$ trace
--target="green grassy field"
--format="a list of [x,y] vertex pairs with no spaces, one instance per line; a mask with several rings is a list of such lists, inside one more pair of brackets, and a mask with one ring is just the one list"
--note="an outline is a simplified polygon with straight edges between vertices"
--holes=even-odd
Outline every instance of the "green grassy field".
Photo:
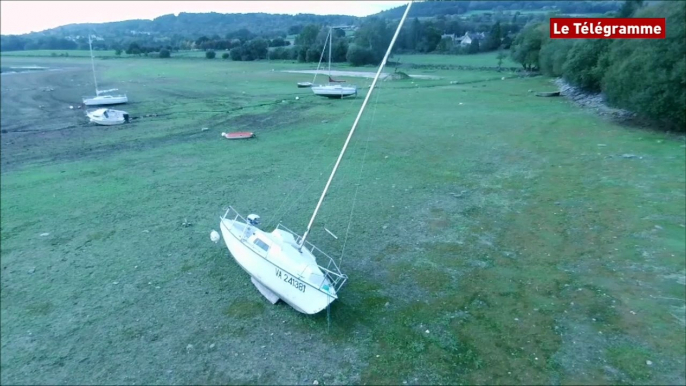
[[[295,231],[303,231],[364,97],[339,100],[320,99],[294,85],[310,76],[279,72],[312,67],[284,62],[234,62],[218,60],[103,60],[96,62],[102,88],[116,87],[130,95],[125,110],[138,119],[119,127],[88,126],[82,112],[67,108],[93,89],[88,59],[3,57],[2,66],[40,65],[71,68],[67,71],[3,75],[2,93],[1,358],[2,384],[188,383],[319,384],[684,384],[686,168],[683,138],[616,125],[561,98],[537,98],[527,90],[550,90],[548,78],[501,78],[501,72],[438,70],[443,80],[380,81],[323,206],[310,241],[341,260],[342,269],[350,278],[328,315],[304,316],[282,303],[273,306],[261,297],[222,244],[213,244],[208,236],[229,204],[244,214],[259,213],[268,231],[279,221]],[[259,139],[241,142],[221,139],[220,132],[253,130]],[[448,79],[469,78],[476,83],[450,85]],[[371,80],[346,78],[366,89]],[[340,236],[331,239],[323,226]]]
[[[407,63],[431,65],[442,65],[495,67],[498,65],[497,52],[489,52],[475,55],[451,55],[429,54],[397,54],[393,56],[392,61],[397,61],[399,58],[401,63]],[[1,57],[34,58],[48,57],[53,58],[53,54],[58,55],[69,52],[69,58],[76,57],[89,57],[89,51],[81,51],[75,50],[71,51],[51,50],[36,50],[32,51],[15,51],[3,52]],[[181,51],[172,53],[172,59],[177,58],[184,58],[205,59],[205,51],[199,50],[197,51]],[[117,58],[113,51],[95,51],[93,55],[97,58]],[[503,51],[506,56],[503,60],[503,67],[519,67],[519,65],[511,60],[509,55],[509,51]],[[123,54],[120,58],[141,59],[151,59],[142,56],[136,57]],[[217,51],[217,57],[213,60],[221,60],[221,54],[225,51]],[[336,67],[349,67],[346,63],[337,63]],[[70,59],[58,56],[57,59],[69,60]],[[374,71],[373,67],[370,71]]]
[[[471,55],[451,55],[429,54],[404,54],[394,55],[392,60],[396,61],[399,59],[401,63],[407,63],[431,65],[446,65],[463,66],[486,67],[498,67],[498,51]],[[509,55],[509,51],[506,50],[502,52],[507,56],[503,60],[502,67],[520,67],[520,65],[513,61]]]

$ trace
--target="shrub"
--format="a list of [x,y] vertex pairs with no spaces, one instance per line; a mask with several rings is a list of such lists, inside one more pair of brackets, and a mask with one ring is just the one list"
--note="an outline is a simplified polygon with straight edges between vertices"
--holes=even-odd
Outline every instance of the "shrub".
[[367,64],[374,64],[375,62],[374,54],[371,49],[366,48],[356,45],[350,45],[346,57],[347,61],[353,66],[361,66]]
[[161,51],[160,49],[159,56],[161,58],[170,58],[170,51],[167,49],[162,49]]
[[230,58],[234,61],[238,61],[242,60],[243,51],[242,47],[237,47],[230,50],[229,53]]
[[305,62],[306,60],[307,51],[307,47],[303,46],[299,46],[295,48],[297,53],[296,57],[298,62]]
[[254,60],[265,59],[267,58],[268,50],[268,42],[264,39],[258,38],[251,40],[245,44],[245,50],[249,52],[250,60]]
[[225,60],[230,58],[230,54],[227,52],[226,52],[222,54],[222,59],[226,59]]
[[310,62],[319,62],[322,53],[323,47],[324,46],[318,45],[312,45],[306,52],[305,61]]
[[209,50],[205,52],[205,55],[206,59],[213,59],[217,56],[216,55],[215,51],[211,50]]
[[546,35],[547,23],[534,23],[532,24],[528,24],[517,36],[513,42],[511,48],[511,54],[513,61],[520,63],[526,70],[533,70],[539,68],[539,58],[540,50]]
[[542,47],[539,54],[539,62],[541,71],[546,75],[558,77],[563,75],[563,66],[567,60],[568,54],[574,43],[574,41],[562,39],[549,39]]
[[570,83],[589,91],[599,92],[601,80],[607,67],[601,59],[601,55],[607,52],[611,41],[607,39],[594,40],[579,40],[574,43],[567,55],[567,59],[562,69],[564,76]]
[[609,53],[606,57],[609,64],[601,82],[602,88],[609,102],[649,118],[671,123],[676,131],[686,131],[686,77],[686,28],[683,17],[686,12],[686,2],[663,2],[640,10],[636,13],[635,17],[665,17],[667,26],[666,39],[649,40],[637,39],[616,40],[612,42]]

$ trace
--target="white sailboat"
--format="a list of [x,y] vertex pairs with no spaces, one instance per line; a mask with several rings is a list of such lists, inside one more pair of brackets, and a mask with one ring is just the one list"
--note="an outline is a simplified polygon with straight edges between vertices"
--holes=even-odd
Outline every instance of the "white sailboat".
[[[357,86],[345,86],[338,83],[343,83],[346,81],[335,80],[331,78],[331,66],[332,44],[332,32],[333,28],[330,27],[328,37],[328,46],[329,50],[328,65],[328,77],[329,83],[325,85],[317,85],[311,84],[310,86],[314,94],[330,98],[340,98],[352,95],[357,95]],[[315,80],[317,74],[315,72]],[[324,48],[326,50],[326,44]]]
[[89,33],[89,44],[92,68],[95,87],[96,95],[95,97],[83,97],[82,99],[84,106],[96,106],[107,105],[124,104],[128,102],[127,94],[111,95],[104,94],[113,91],[117,91],[117,89],[103,90],[99,90],[98,87],[94,65],[94,61],[91,38]]
[[[306,241],[320,207],[364,110],[377,82],[411,6],[411,1],[407,7],[354,122],[305,231],[301,236],[280,224],[270,233],[258,228],[260,217],[252,213],[244,218],[231,206],[220,219],[221,236],[231,254],[239,265],[251,276],[251,280],[260,292],[272,303],[282,300],[298,311],[307,314],[314,314],[321,311],[338,298],[338,293],[348,278],[339,268],[334,259],[310,243]],[[218,242],[220,238],[219,234],[213,231],[210,236],[213,241]]]

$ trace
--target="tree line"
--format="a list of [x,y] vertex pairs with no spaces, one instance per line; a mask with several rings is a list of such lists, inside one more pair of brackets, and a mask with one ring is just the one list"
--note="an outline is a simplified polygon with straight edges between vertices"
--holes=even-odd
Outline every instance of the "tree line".
[[[244,41],[259,37],[270,40],[300,34],[304,27],[311,24],[326,25],[359,25],[369,19],[342,15],[313,15],[309,14],[287,15],[276,15],[259,13],[245,14],[230,14],[208,13],[203,14],[181,13],[177,15],[166,15],[150,20],[133,20],[96,24],[76,24],[59,27],[40,32],[23,35],[1,35],[0,40],[0,51],[45,49],[88,49],[87,35],[93,34],[105,39],[93,41],[95,50],[123,50],[133,42],[145,47],[156,47],[169,46],[181,49],[201,49],[224,50],[234,48],[236,39]],[[615,1],[429,1],[415,4],[411,10],[411,17],[436,17],[436,29],[447,32],[458,29],[449,25],[445,29],[441,24],[445,21],[449,24],[458,21],[458,14],[464,21],[466,30],[484,32],[497,21],[505,24],[513,13],[520,18],[514,25],[533,17],[524,10],[586,13],[591,12],[603,13],[617,8]],[[405,6],[378,13],[378,18],[389,20],[401,16]],[[205,46],[193,46],[194,42],[204,36],[209,40]],[[435,36],[427,39],[430,47],[435,40]],[[464,14],[472,11],[480,11],[476,13]]]
[[[393,53],[424,53],[471,54],[509,48],[514,37],[525,24],[533,20],[544,19],[544,15],[521,15],[516,13],[506,17],[484,14],[468,19],[442,16],[422,21],[418,17],[408,22],[400,32]],[[389,44],[398,22],[372,16],[364,21],[350,38],[340,29],[333,29],[331,58],[333,62],[348,62],[355,66],[370,64],[379,64]],[[328,27],[311,23],[301,29],[295,40],[293,47],[279,48],[269,51],[269,59],[296,60],[300,62],[318,62],[327,43]],[[456,43],[453,37],[459,37],[467,33],[478,33],[483,32],[486,36],[481,40],[476,39],[468,46],[464,47]]]
[[602,92],[610,103],[638,114],[665,123],[671,128],[678,131],[686,131],[686,55],[686,23],[683,18],[686,13],[686,2],[679,1],[671,2],[667,1],[649,5],[640,0],[627,0],[618,13],[617,17],[666,18],[666,39],[550,39],[549,22],[533,23],[526,26],[513,42],[511,49],[512,58],[528,70],[538,70],[549,76],[562,77],[571,84],[591,92]]
[[[518,0],[512,1],[452,1],[434,0],[432,1],[419,2],[413,5],[409,13],[408,17],[433,17],[443,15],[454,15],[477,11],[488,11],[497,12],[501,11],[544,10],[555,10],[562,13],[573,14],[602,14],[608,12],[617,10],[618,6],[616,1],[522,1]],[[394,8],[381,12],[375,16],[392,19],[399,19],[405,11],[405,5]]]

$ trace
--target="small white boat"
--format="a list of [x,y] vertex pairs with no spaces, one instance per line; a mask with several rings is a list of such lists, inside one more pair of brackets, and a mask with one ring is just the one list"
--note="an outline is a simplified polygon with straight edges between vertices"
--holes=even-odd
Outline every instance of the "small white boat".
[[128,102],[128,97],[124,94],[122,95],[100,95],[93,97],[83,97],[83,104],[86,106],[98,106],[107,105],[124,104]]
[[313,85],[312,82],[298,82],[297,84],[298,88],[304,88],[311,87]]
[[345,86],[337,84],[331,84],[327,85],[320,85],[311,87],[314,94],[331,98],[341,98],[346,96],[357,95],[357,88],[354,86]]
[[[227,248],[237,263],[249,276],[259,292],[273,304],[282,300],[298,311],[307,314],[315,314],[327,308],[339,295],[341,288],[348,279],[333,259],[306,240],[311,231],[315,219],[352,137],[373,91],[409,11],[412,2],[410,1],[398,26],[354,122],[303,235],[299,235],[279,223],[273,231],[269,232],[259,229],[259,216],[251,214],[244,218],[231,205],[220,219],[221,238],[216,231],[211,231],[210,238],[214,243],[223,238]],[[324,228],[330,234],[336,238],[330,231]]]
[[85,114],[89,117],[91,123],[95,123],[101,125],[117,125],[129,122],[129,114],[125,111],[103,108],[89,111]]
[[111,95],[101,95],[108,92],[115,91],[118,89],[103,90],[99,90],[95,71],[93,54],[90,33],[89,35],[89,44],[91,59],[92,68],[95,88],[96,96],[92,97],[83,97],[82,101],[85,106],[96,106],[109,105],[124,104],[128,102],[127,94]]

